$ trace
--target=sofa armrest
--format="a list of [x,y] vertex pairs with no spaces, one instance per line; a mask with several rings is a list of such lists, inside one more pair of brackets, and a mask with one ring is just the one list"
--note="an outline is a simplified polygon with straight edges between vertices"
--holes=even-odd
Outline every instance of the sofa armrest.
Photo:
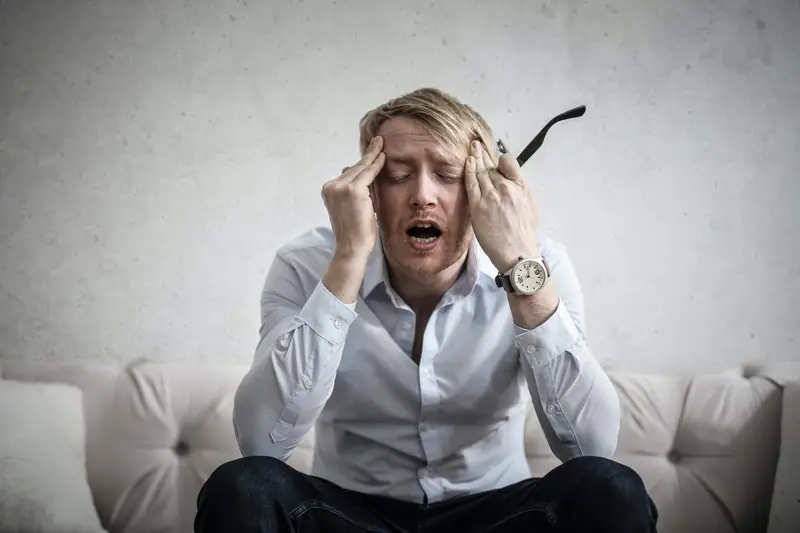
[[780,454],[778,459],[768,529],[768,533],[795,533],[800,531],[800,379],[784,382],[781,427],[781,439]]

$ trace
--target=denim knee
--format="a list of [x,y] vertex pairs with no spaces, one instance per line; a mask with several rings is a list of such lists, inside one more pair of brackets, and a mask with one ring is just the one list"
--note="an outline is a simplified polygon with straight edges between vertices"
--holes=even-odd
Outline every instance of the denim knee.
[[598,510],[597,517],[602,522],[601,516],[612,517],[617,513],[627,517],[631,520],[646,523],[657,520],[657,511],[647,492],[644,482],[637,472],[628,466],[607,458],[586,456],[573,459],[565,465],[571,468],[580,488],[580,492],[587,501],[582,502],[586,509]]
[[612,495],[616,497],[624,497],[632,492],[641,494],[646,491],[643,481],[639,475],[630,467],[610,459],[592,456],[585,456],[572,459],[565,466],[573,470],[572,474],[580,480],[580,484],[586,489],[600,491],[607,495]]
[[259,494],[270,493],[279,493],[286,485],[293,472],[291,468],[282,461],[271,457],[253,456],[247,456],[224,463],[215,469],[204,484],[198,497],[198,501],[203,494],[207,492],[217,495],[225,495],[227,499],[243,494],[253,494],[253,486],[259,486]]

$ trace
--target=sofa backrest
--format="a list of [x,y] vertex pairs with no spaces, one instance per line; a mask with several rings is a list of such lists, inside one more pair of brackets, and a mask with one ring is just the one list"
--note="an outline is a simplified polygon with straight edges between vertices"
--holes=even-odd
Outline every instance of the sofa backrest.
[[[2,378],[29,381],[55,381],[75,384],[83,390],[87,424],[87,469],[98,512],[105,527],[112,533],[191,533],[199,488],[217,466],[240,455],[232,429],[233,394],[248,368],[239,366],[174,363],[141,363],[120,369],[93,365],[38,363],[9,360],[2,363]],[[739,371],[724,374],[685,376],[610,374],[620,396],[623,418],[616,459],[639,472],[660,511],[659,532],[666,533],[765,531],[767,523],[780,439],[781,388],[766,377],[745,378]],[[526,449],[533,476],[542,476],[559,463],[549,449],[532,407],[527,420]],[[313,456],[313,433],[293,454],[291,465],[308,472]]]

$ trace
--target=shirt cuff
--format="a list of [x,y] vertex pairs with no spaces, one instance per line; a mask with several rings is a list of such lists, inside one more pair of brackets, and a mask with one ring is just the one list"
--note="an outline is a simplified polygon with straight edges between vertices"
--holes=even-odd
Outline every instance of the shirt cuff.
[[570,349],[580,341],[580,335],[565,305],[560,299],[555,313],[546,321],[534,329],[530,330],[515,325],[515,343],[533,367],[547,365],[556,357]]
[[355,310],[356,304],[345,304],[330,292],[320,280],[315,289],[297,316],[320,336],[333,344],[342,344],[345,340],[350,326],[357,316]]

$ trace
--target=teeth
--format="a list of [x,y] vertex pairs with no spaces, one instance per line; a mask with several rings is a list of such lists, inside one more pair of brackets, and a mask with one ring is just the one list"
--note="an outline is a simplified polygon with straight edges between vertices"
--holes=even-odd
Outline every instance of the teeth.
[[432,224],[416,224],[416,227],[424,228],[428,228],[432,227]]
[[412,237],[413,240],[420,243],[429,243],[434,241],[438,238],[436,237],[430,237],[426,238]]

